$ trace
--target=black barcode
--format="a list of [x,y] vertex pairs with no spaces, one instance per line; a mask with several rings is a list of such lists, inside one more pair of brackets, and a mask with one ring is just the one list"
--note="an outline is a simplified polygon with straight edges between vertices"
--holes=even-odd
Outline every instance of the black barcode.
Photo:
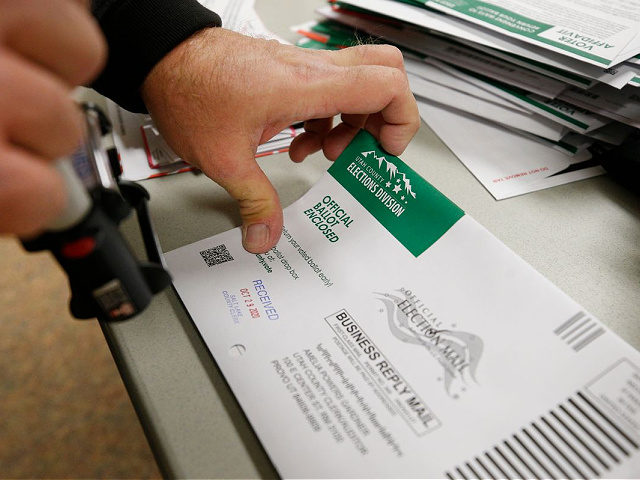
[[199,252],[207,266],[210,267],[234,260],[234,259],[227,248],[226,245],[222,244]]
[[580,391],[547,413],[537,418],[486,450],[444,473],[448,479],[511,479],[546,478],[555,479],[600,478],[615,465],[631,457],[639,448],[638,443],[622,424],[609,415],[584,393]]

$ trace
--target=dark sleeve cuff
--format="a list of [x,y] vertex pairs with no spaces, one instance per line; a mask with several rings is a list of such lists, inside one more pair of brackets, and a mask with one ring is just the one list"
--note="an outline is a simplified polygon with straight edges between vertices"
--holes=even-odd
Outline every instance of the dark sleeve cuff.
[[196,32],[204,28],[221,26],[221,20],[218,15],[202,6],[195,0],[93,0],[92,9],[100,25],[107,40],[109,52],[106,68],[91,86],[96,90],[130,111],[146,113],[146,108],[140,96],[139,90],[149,72],[160,60],[176,46]]

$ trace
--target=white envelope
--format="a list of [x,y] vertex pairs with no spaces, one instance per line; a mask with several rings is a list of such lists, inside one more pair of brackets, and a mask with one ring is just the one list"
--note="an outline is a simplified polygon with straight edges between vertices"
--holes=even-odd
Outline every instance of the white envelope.
[[166,256],[176,289],[279,473],[285,478],[539,478],[639,477],[640,410],[636,408],[640,355],[537,272],[397,158],[384,153],[369,134],[361,133],[316,185],[286,210],[284,234],[278,245],[264,255],[248,254],[241,246],[239,228],[169,252]]

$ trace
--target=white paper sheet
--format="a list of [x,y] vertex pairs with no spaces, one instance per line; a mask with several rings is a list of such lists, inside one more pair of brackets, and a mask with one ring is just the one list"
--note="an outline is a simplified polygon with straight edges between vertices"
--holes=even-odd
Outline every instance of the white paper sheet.
[[503,83],[493,81],[470,72],[465,72],[447,63],[431,60],[426,60],[430,63],[458,78],[463,80],[469,84],[473,85],[522,108],[529,112],[543,116],[576,132],[587,133],[607,125],[611,120],[560,100],[547,98],[515,88],[511,88]]
[[254,6],[255,0],[198,0],[202,5],[217,13],[221,18],[224,28],[232,30],[252,37],[270,39],[275,39],[283,43],[288,43],[268,30],[255,11]]
[[628,87],[621,90],[617,90],[609,88],[605,85],[597,85],[587,91],[575,88],[569,88],[559,95],[559,99],[575,104],[591,111],[634,127],[640,128],[640,98],[634,88]]
[[423,53],[448,63],[473,71],[477,73],[549,98],[554,98],[566,88],[566,84],[559,81],[513,64],[490,56],[472,49],[433,37],[422,49]]
[[518,111],[524,114],[529,114],[530,111],[503,97],[480,87],[464,78],[458,77],[441,68],[441,62],[437,63],[429,59],[425,60],[417,60],[405,57],[404,63],[407,73],[459,92],[514,110]]
[[[619,64],[614,68],[603,68],[580,61],[513,38],[509,38],[460,19],[414,6],[400,3],[393,0],[344,0],[345,3],[395,18],[407,24],[429,29],[449,35],[467,43],[475,48],[486,47],[496,51],[501,51],[540,63],[616,87],[621,88],[633,78],[633,70]],[[320,10],[323,16],[387,37],[392,41],[407,42],[405,46],[419,49],[424,42],[424,35],[402,26],[386,27],[382,24],[377,26],[371,22],[325,8]],[[518,59],[511,56],[510,60],[517,63]],[[587,83],[582,83],[582,88],[590,85]],[[530,66],[530,62],[525,62],[524,66]]]
[[466,0],[462,2],[452,2],[448,0],[423,0],[427,6],[498,32],[502,34],[594,65],[611,66],[621,62],[638,53],[640,49],[637,43],[637,38],[640,27],[640,5],[626,0],[572,0],[568,1],[546,0],[538,0],[534,2],[527,0],[493,0],[489,2],[474,0]]
[[285,478],[580,478],[591,476],[637,478],[640,471],[640,412],[637,395],[640,355],[419,177],[398,159],[386,154],[361,136],[306,195],[286,209],[283,236],[277,246],[264,255],[251,255],[242,249],[239,228],[169,252],[166,257],[177,291],[279,473]]
[[419,106],[421,117],[488,191],[499,200],[603,174],[604,168],[596,166],[559,174],[573,163],[570,157],[540,142],[523,136],[477,117],[473,117],[449,110],[438,105],[420,101]]
[[555,141],[559,141],[568,131],[563,125],[533,113],[524,113],[519,110],[510,108],[442,86],[411,74],[407,74],[412,91],[416,96],[428,99],[443,105],[447,105],[461,111],[480,116],[485,119]]

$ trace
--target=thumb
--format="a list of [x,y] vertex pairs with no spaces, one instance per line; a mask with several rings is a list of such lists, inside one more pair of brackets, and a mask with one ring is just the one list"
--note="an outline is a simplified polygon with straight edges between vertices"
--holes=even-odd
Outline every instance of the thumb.
[[276,191],[255,160],[255,149],[244,139],[235,139],[226,137],[225,143],[230,146],[234,146],[233,151],[225,150],[216,152],[216,158],[210,162],[204,162],[201,168],[206,175],[219,184],[238,202],[239,210],[243,222],[242,229],[242,239],[244,248],[250,253],[264,253],[274,246],[280,238],[283,224],[283,215],[281,205]]

